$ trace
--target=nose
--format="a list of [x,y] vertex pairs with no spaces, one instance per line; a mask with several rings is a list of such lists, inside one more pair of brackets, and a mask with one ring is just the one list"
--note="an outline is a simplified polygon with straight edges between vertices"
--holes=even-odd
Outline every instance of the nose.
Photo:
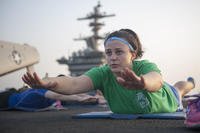
[[117,55],[114,53],[112,53],[112,55],[110,57],[111,60],[116,60],[117,59]]

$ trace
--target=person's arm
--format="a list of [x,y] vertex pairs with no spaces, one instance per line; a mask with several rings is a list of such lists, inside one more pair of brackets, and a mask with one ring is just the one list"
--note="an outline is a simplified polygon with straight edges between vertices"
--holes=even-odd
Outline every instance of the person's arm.
[[159,90],[162,86],[163,85],[163,81],[162,77],[159,73],[155,72],[150,72],[148,73],[144,75],[143,74],[141,78],[143,78],[144,82],[144,89],[145,89],[150,92],[154,92]]
[[22,77],[22,80],[27,84],[33,88],[45,88],[49,90],[55,91],[55,92],[69,95],[70,94],[74,94],[86,92],[93,89],[93,85],[91,79],[88,77],[84,75],[77,77],[69,77],[65,76],[59,77],[55,77],[43,79],[39,78],[37,74],[34,72],[33,74],[27,73]]
[[82,103],[89,101],[94,100],[94,101],[99,99],[94,96],[91,96],[87,94],[84,93],[71,95],[65,95],[54,92],[49,90],[49,92],[48,90],[45,94],[45,97],[51,99],[64,101],[69,102],[84,102]]
[[125,87],[126,88],[131,89],[136,88],[141,89],[145,89],[145,90],[150,92],[154,92],[158,90],[162,87],[163,82],[162,77],[159,73],[155,72],[150,72],[141,76],[137,76],[133,71],[127,68],[122,72],[121,76],[118,76],[117,79],[118,83]]

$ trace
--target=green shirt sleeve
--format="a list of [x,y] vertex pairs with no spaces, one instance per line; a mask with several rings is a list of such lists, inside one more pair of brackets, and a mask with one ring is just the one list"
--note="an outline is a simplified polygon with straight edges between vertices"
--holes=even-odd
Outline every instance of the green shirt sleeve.
[[133,71],[139,76],[142,74],[147,74],[147,73],[155,71],[156,72],[160,73],[161,72],[155,63],[150,62],[147,60],[143,60],[141,61],[134,61],[133,66]]

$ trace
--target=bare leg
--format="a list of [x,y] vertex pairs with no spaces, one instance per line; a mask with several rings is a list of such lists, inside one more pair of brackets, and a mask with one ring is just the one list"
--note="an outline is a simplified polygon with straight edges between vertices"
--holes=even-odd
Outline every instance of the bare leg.
[[180,81],[176,83],[175,84],[174,86],[178,91],[180,95],[180,99],[182,99],[183,96],[192,90],[195,86],[195,84],[193,78],[188,78],[187,81]]

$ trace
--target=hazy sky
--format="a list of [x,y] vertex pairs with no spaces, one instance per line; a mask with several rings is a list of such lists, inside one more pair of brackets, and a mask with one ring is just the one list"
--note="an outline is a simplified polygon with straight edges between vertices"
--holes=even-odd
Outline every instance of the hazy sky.
[[[100,30],[101,35],[102,34],[123,28],[129,28],[135,31],[139,36],[143,45],[145,52],[143,59],[148,59],[156,63],[160,68],[165,80],[172,84],[179,80],[185,80],[188,76],[192,76],[196,79],[198,89],[200,86],[200,35],[200,0],[101,0],[102,7],[101,10],[107,12],[107,14],[115,13],[117,16],[99,20],[107,25]],[[22,44],[27,43],[37,48],[40,54],[40,63],[35,65],[35,69],[39,74],[40,76],[44,76],[47,71],[51,77],[61,73],[68,74],[67,67],[59,64],[55,60],[63,56],[68,57],[73,51],[77,51],[86,47],[85,42],[76,42],[72,39],[79,37],[80,34],[86,36],[92,34],[90,29],[88,27],[89,21],[77,21],[77,18],[82,17],[91,12],[98,1],[96,0],[0,0],[0,40],[8,41]],[[0,78],[0,88],[11,87],[21,87],[23,83],[21,77],[25,70],[21,70],[11,74],[9,74]]]

